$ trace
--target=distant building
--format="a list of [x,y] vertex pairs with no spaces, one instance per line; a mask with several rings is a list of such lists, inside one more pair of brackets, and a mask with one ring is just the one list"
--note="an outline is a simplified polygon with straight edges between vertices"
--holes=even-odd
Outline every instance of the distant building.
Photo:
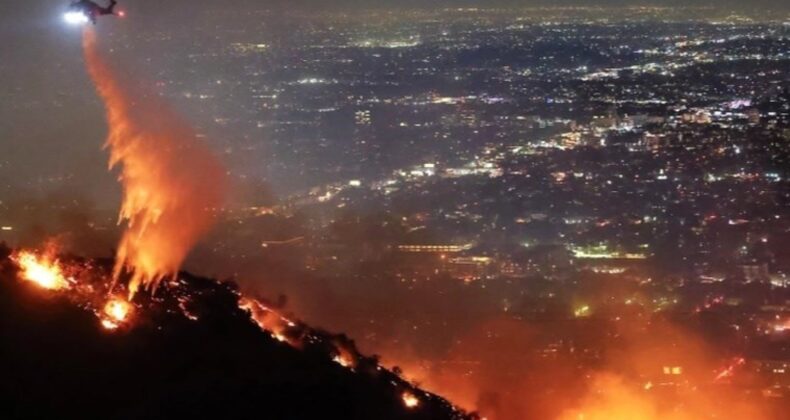
[[461,257],[448,258],[445,267],[445,271],[454,278],[469,282],[479,280],[492,273],[493,261],[490,257],[472,256],[465,256]]
[[653,134],[649,132],[644,132],[642,139],[642,145],[646,150],[655,151],[661,148],[666,142],[665,135],[661,134]]
[[456,253],[468,250],[472,248],[473,244],[472,243],[459,245],[455,244],[433,244],[411,245],[398,245],[397,249],[402,252],[411,253]]
[[368,126],[372,124],[371,111],[369,110],[360,110],[356,111],[354,115],[355,123],[358,126]]
[[739,266],[743,272],[744,278],[747,283],[751,283],[755,282],[762,283],[768,283],[770,280],[770,274],[768,269],[768,265],[765,263],[760,264],[756,263],[752,264],[744,264]]

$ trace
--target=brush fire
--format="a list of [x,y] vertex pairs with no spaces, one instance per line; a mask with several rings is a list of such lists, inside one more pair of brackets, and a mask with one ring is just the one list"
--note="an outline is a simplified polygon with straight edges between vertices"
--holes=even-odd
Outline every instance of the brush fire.
[[[110,333],[134,329],[137,322],[149,322],[145,311],[158,311],[157,307],[172,299],[174,306],[182,310],[178,315],[193,322],[199,320],[200,316],[193,304],[201,293],[191,290],[187,282],[178,278],[168,282],[164,286],[166,297],[141,296],[133,301],[121,292],[126,286],[113,282],[111,269],[93,262],[75,258],[58,258],[53,248],[46,251],[19,250],[12,253],[9,258],[16,266],[18,279],[49,295],[64,297],[69,302],[95,315],[100,329]],[[415,392],[411,385],[384,369],[376,359],[363,356],[356,348],[354,342],[343,335],[339,335],[312,328],[281,313],[265,302],[234,291],[237,301],[237,308],[247,315],[250,321],[271,338],[292,348],[302,351],[319,351],[326,355],[326,360],[331,361],[350,372],[363,372],[369,375],[390,375],[393,389],[405,408],[412,410],[419,408],[423,402],[422,398],[437,399],[422,392]],[[407,386],[408,391],[397,391]],[[463,412],[458,409],[459,419]],[[421,398],[418,394],[427,395]]]
[[[19,278],[49,292],[63,295],[73,302],[80,306],[88,309],[95,313],[102,327],[108,330],[115,330],[130,322],[134,306],[124,298],[120,296],[107,295],[110,283],[92,282],[86,279],[96,276],[88,275],[92,268],[89,264],[67,264],[56,258],[56,247],[48,246],[46,250],[41,252],[30,250],[20,250],[13,253],[10,258],[19,267]],[[84,277],[87,281],[79,281],[79,277]]]
[[70,281],[65,277],[62,267],[59,262],[51,253],[39,254],[29,251],[20,251],[12,255],[12,259],[19,265],[22,271],[22,277],[26,280],[31,282],[45,289],[54,290],[68,289],[70,286]]

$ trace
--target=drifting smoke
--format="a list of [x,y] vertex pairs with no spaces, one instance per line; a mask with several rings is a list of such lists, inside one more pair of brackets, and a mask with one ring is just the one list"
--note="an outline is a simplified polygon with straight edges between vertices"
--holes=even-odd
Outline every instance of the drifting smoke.
[[[736,387],[722,386],[719,380],[721,369],[717,364],[717,350],[693,333],[664,322],[656,321],[640,333],[627,327],[619,331],[626,338],[622,349],[617,350],[609,349],[609,359],[601,371],[592,375],[592,380],[586,393],[574,408],[566,410],[558,420],[675,420],[730,419],[768,420],[777,418],[767,405],[762,404],[758,396],[738,392]],[[733,366],[740,366],[744,359],[736,358]],[[750,378],[742,377],[738,379],[742,384]]]
[[163,278],[177,273],[188,253],[198,240],[213,224],[215,211],[223,202],[225,186],[225,172],[210,151],[200,143],[192,129],[154,95],[147,95],[131,91],[127,85],[120,82],[97,48],[95,33],[89,29],[84,32],[83,44],[87,66],[98,92],[105,104],[110,132],[106,144],[110,152],[110,168],[121,165],[119,180],[123,187],[123,200],[118,223],[126,222],[126,227],[117,251],[114,275],[116,280],[125,270],[132,274],[128,287],[131,298],[141,286],[154,290]]

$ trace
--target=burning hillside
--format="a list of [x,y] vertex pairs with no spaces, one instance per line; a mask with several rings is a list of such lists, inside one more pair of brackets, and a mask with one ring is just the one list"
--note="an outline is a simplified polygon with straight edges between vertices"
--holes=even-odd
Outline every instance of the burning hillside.
[[140,293],[130,304],[119,290],[108,295],[112,281],[112,262],[57,258],[54,252],[2,251],[0,258],[0,335],[4,344],[0,353],[0,368],[4,373],[0,392],[9,417],[98,417],[127,418],[178,417],[192,414],[237,417],[254,411],[273,418],[464,419],[472,417],[454,408],[447,400],[423,391],[380,366],[375,357],[363,357],[347,337],[313,329],[270,308],[266,303],[241,295],[234,285],[182,274],[166,283],[155,296]]
[[[216,211],[223,205],[226,172],[190,127],[151,92],[140,92],[121,81],[97,46],[93,30],[83,32],[86,65],[106,108],[109,133],[106,146],[110,153],[110,168],[118,166],[123,195],[119,221],[125,228],[114,260],[98,261],[61,257],[52,246],[42,251],[0,249],[0,369],[3,373],[0,389],[4,418],[168,418],[189,416],[231,418],[257,413],[268,418],[454,419],[471,418],[440,397],[423,391],[380,366],[376,357],[363,357],[349,338],[314,329],[277,311],[265,302],[241,294],[235,285],[179,274],[179,268],[192,247],[213,224]],[[135,293],[143,287],[151,293]]]

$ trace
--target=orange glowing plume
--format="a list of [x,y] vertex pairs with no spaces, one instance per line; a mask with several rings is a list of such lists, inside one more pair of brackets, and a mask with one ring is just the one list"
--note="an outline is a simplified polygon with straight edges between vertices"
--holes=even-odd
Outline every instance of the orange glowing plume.
[[130,298],[143,286],[153,291],[163,278],[175,275],[192,247],[213,223],[213,213],[224,201],[225,171],[212,154],[198,139],[194,131],[153,94],[140,94],[119,81],[112,69],[97,48],[95,32],[86,28],[83,39],[85,58],[89,72],[106,107],[109,135],[105,146],[110,152],[110,168],[121,166],[119,179],[123,187],[123,200],[118,222],[128,224],[118,247],[114,276],[116,280],[125,270],[132,274],[129,283]]

